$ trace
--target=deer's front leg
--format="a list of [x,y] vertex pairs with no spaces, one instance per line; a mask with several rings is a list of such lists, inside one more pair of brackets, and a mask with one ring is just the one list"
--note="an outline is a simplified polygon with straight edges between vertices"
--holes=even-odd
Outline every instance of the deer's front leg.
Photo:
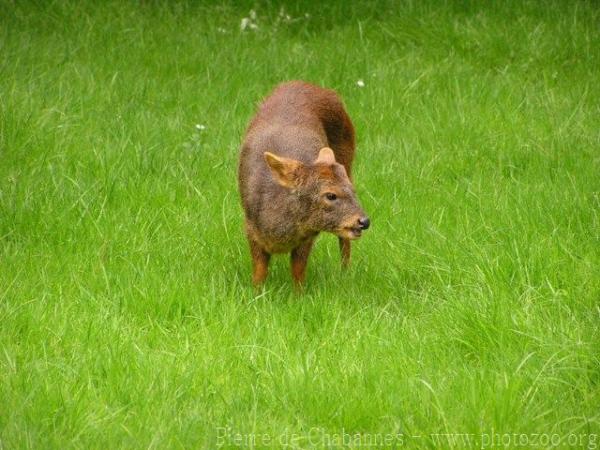
[[252,260],[253,273],[252,274],[252,281],[255,286],[257,286],[265,282],[268,272],[268,266],[271,255],[265,251],[254,241],[248,236]]
[[301,286],[304,282],[307,262],[314,242],[314,238],[311,238],[292,250],[291,255],[291,270],[293,279],[297,287]]

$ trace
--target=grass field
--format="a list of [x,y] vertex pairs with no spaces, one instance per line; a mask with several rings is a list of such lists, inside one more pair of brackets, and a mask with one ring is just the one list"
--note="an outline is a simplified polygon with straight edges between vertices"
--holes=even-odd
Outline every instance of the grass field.
[[[251,3],[24,2],[0,1],[0,448],[64,449],[69,448],[598,448],[600,444],[600,12],[597,3],[573,1],[435,1]],[[250,287],[250,260],[243,232],[236,177],[239,142],[256,105],[279,81],[301,78],[339,91],[357,128],[356,189],[374,225],[354,247],[352,269],[341,272],[336,237],[322,235],[310,260],[305,295],[293,293],[287,257],[276,257],[263,292]]]

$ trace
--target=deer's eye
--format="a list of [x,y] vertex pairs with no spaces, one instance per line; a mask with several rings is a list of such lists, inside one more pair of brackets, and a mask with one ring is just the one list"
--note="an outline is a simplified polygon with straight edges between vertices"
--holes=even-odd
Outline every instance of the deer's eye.
[[337,195],[334,193],[333,193],[330,192],[325,194],[326,198],[330,201],[335,201],[337,199]]

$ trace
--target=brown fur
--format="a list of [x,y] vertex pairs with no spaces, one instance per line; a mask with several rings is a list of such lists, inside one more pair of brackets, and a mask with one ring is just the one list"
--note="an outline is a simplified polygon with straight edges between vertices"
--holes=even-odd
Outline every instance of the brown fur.
[[[270,254],[291,252],[292,276],[298,285],[304,281],[307,261],[315,239],[320,231],[329,231],[339,236],[342,262],[345,267],[350,261],[350,240],[359,237],[362,229],[368,228],[368,220],[358,203],[351,181],[351,171],[355,145],[354,127],[336,93],[301,81],[280,84],[262,104],[248,127],[241,151],[239,170],[239,186],[245,214],[246,231],[250,246],[253,263],[253,282],[258,285],[266,279]],[[367,220],[367,226],[359,226],[363,220]]]

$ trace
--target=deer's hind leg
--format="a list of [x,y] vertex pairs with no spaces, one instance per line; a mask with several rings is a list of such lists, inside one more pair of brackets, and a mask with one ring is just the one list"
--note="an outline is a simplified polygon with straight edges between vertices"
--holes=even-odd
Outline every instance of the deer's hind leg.
[[[355,150],[355,134],[354,127],[349,117],[343,108],[339,109],[339,122],[337,125],[335,133],[329,133],[328,138],[330,144],[334,151],[337,162],[343,165],[350,180],[352,181],[352,166]],[[341,260],[342,268],[346,268],[350,265],[351,251],[351,240],[339,237],[339,244],[341,255]]]

